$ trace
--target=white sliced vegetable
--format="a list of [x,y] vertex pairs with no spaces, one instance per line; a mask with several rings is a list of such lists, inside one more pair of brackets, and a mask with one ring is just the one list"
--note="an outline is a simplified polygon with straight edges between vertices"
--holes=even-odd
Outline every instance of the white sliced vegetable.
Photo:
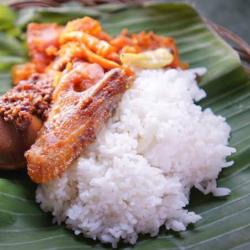
[[121,53],[120,58],[122,63],[127,65],[132,66],[139,68],[154,69],[162,68],[171,64],[173,60],[174,59],[172,54],[170,53],[168,49],[164,48],[160,48],[158,49],[144,52],[136,54],[137,53]]

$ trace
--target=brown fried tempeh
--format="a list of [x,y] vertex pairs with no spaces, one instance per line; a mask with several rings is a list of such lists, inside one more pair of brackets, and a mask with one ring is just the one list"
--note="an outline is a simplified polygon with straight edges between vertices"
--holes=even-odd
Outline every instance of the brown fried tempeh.
[[38,74],[34,74],[29,80],[21,81],[17,86],[10,90],[4,95],[0,97],[0,169],[14,169],[24,167],[25,163],[24,152],[30,148],[31,144],[33,144],[36,138],[37,133],[41,128],[43,120],[46,120],[47,113],[52,97],[53,88],[51,86],[52,78],[47,75]]
[[0,98],[0,116],[4,121],[13,123],[18,130],[22,131],[26,130],[30,123],[31,119],[33,115],[37,117],[42,120],[45,120],[52,97],[53,90],[52,85],[53,80],[53,76],[42,74],[33,74],[28,80],[22,81],[16,86]]
[[32,180],[37,183],[45,183],[61,175],[72,163],[95,139],[98,132],[112,114],[123,94],[128,87],[128,77],[119,69],[114,69],[105,74],[104,78],[87,90],[83,92],[79,92],[74,89],[74,84],[67,80],[71,79],[65,74],[56,88],[54,93],[55,99],[50,113],[48,119],[45,123],[35,143],[25,155],[28,163],[28,172]]

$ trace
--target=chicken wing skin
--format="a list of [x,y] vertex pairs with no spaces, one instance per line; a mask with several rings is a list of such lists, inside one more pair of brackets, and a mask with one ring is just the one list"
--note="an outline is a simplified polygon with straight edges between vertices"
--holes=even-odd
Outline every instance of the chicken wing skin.
[[54,94],[55,99],[50,113],[48,118],[40,132],[36,142],[32,145],[31,149],[27,151],[25,155],[28,165],[28,173],[33,181],[37,183],[45,183],[61,175],[72,163],[95,139],[98,133],[108,119],[112,114],[121,98],[122,95],[128,87],[129,83],[128,78],[122,70],[118,69],[114,69],[105,74],[105,76],[88,90],[81,92],[76,91],[73,84],[69,80],[69,78],[66,73],[56,88]]

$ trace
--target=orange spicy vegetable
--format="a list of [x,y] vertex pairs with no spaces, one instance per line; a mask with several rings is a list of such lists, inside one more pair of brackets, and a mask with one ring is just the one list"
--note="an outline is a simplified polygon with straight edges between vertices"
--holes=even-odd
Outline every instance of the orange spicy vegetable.
[[32,23],[28,25],[27,30],[27,41],[28,49],[30,57],[36,68],[36,71],[40,73],[44,72],[47,66],[51,63],[54,58],[54,56],[49,55],[47,52],[48,48],[53,48],[51,47],[58,49],[59,47],[59,40],[60,34],[62,30],[62,27],[56,24],[42,24]]
[[60,37],[60,41],[62,45],[63,44],[70,41],[77,41],[82,43],[97,54],[104,57],[109,54],[115,51],[115,48],[114,48],[107,42],[103,40],[99,40],[99,39],[87,33],[78,31],[71,31],[73,32],[63,33],[64,34]]
[[100,22],[92,18],[88,17],[83,17],[85,18],[76,19],[69,22],[68,22],[66,26],[65,25],[64,33],[67,33],[73,31],[83,31],[94,36],[95,36],[99,35],[102,31],[102,28]]
[[85,44],[81,44],[81,47],[85,54],[88,61],[92,63],[96,63],[100,65],[105,69],[120,68],[121,68],[121,65],[113,61],[106,59],[103,57],[97,54],[96,54],[89,49]]
[[134,54],[147,52],[156,50],[160,48],[164,48],[169,50],[173,57],[171,62],[164,67],[175,68],[179,67],[184,69],[189,66],[181,62],[175,42],[173,38],[157,35],[152,32],[141,32],[138,34],[130,34],[126,28],[117,36],[113,38],[103,31],[102,27],[99,21],[89,17],[74,20],[67,23],[65,27],[54,24],[40,24],[32,23],[28,25],[27,34],[27,40],[29,52],[31,59],[31,63],[17,66],[13,68],[13,78],[16,85],[21,80],[27,80],[32,74],[36,72],[40,73],[53,71],[55,76],[59,76],[58,72],[63,72],[67,64],[79,60],[84,62],[97,63],[106,71],[115,68],[125,68],[128,75],[133,75],[133,70],[130,65],[125,65],[125,60],[121,61],[121,56],[125,53]]
[[132,53],[138,53],[144,51],[151,50],[155,50],[159,48],[168,48],[171,52],[173,55],[173,62],[168,66],[174,68],[179,67],[184,69],[188,67],[188,65],[181,62],[177,48],[175,42],[173,38],[156,35],[155,33],[151,32],[145,33],[147,32],[141,32],[138,34],[129,34],[127,30],[126,29],[122,31],[120,35],[119,35],[110,42],[113,46],[117,48],[117,51],[121,52]]

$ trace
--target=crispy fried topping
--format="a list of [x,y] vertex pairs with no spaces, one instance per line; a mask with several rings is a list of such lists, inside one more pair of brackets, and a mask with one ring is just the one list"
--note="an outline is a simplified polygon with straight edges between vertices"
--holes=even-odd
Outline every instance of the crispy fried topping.
[[5,121],[14,123],[18,130],[25,130],[29,125],[31,121],[33,115],[38,116],[42,121],[46,119],[52,96],[53,89],[51,86],[52,79],[48,75],[34,74],[29,80],[20,82],[18,85],[9,91],[3,96],[0,99],[0,117]]

